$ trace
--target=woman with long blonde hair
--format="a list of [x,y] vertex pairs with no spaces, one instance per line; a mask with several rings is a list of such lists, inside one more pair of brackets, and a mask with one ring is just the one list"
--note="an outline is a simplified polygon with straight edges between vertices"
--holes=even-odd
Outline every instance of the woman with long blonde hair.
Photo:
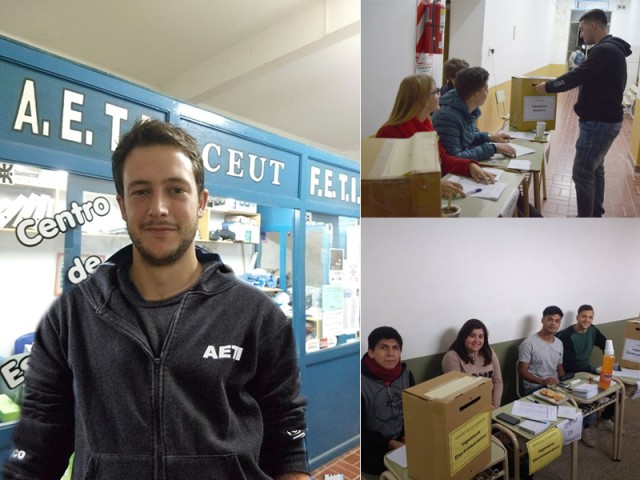
[[[409,138],[419,132],[429,132],[434,130],[430,117],[433,112],[439,109],[439,94],[440,90],[431,76],[424,74],[419,74],[405,77],[400,84],[393,108],[389,118],[377,132],[376,137],[381,138]],[[438,142],[442,175],[449,173],[471,177],[476,181],[488,183],[494,183],[494,177],[489,173],[484,171],[479,164],[473,161],[452,156],[446,153],[443,147]],[[443,196],[454,195],[464,196],[461,185],[457,183],[441,180],[441,187]]]

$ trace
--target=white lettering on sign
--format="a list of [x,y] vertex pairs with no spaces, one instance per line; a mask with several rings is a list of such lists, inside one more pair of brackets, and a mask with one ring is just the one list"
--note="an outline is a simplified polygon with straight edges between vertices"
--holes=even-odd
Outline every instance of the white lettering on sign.
[[32,134],[39,134],[37,107],[35,92],[35,81],[26,78],[23,87],[19,105],[13,127],[15,130],[22,131],[25,124],[31,125]]
[[124,108],[113,105],[109,103],[105,103],[105,114],[112,118],[111,139],[111,143],[110,147],[111,151],[115,151],[118,142],[120,137],[121,127],[122,120],[128,120],[128,111]]
[[203,355],[203,358],[221,359],[225,358],[229,358],[238,361],[241,359],[243,348],[235,345],[230,345],[222,346],[218,347],[218,351],[216,353],[216,347],[212,345],[208,345]]
[[77,143],[82,143],[83,139],[82,131],[72,129],[72,122],[82,123],[82,111],[72,109],[74,105],[83,105],[84,101],[84,95],[80,93],[65,89],[63,93],[63,105],[61,131],[61,139],[68,140]]
[[[109,212],[111,207],[108,200],[103,197],[97,197],[92,201],[88,201],[79,206],[75,201],[71,202],[69,209],[55,214],[52,218],[46,217],[37,222],[32,218],[24,218],[16,227],[15,233],[18,240],[22,245],[29,247],[37,246],[45,239],[51,239],[66,232],[67,230],[76,228],[80,225],[93,220],[94,214],[100,216],[106,216]],[[35,233],[27,230],[36,227]]]
[[310,166],[310,177],[309,192],[311,196],[333,199],[339,198],[342,201],[360,204],[360,197],[357,192],[358,184],[356,176],[351,176],[344,173],[338,173],[337,179],[338,179],[337,185],[334,186],[334,173],[332,169],[315,166]]
[[285,167],[284,162],[259,156],[249,153],[246,160],[244,152],[231,148],[226,149],[224,159],[222,148],[218,145],[214,143],[207,143],[203,148],[202,154],[204,162],[205,169],[212,173],[218,173],[223,167],[223,163],[226,163],[226,171],[223,171],[226,175],[238,178],[244,178],[248,172],[248,176],[254,183],[261,183],[267,174],[266,180],[273,185],[280,185],[280,173]]

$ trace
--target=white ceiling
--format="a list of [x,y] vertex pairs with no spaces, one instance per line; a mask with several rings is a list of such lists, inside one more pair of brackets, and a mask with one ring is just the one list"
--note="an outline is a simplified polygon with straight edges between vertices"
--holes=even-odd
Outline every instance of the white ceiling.
[[116,75],[159,92],[265,129],[358,160],[360,145],[360,0],[272,0],[249,2],[241,0],[113,0],[105,1],[75,0],[0,0],[0,34]]

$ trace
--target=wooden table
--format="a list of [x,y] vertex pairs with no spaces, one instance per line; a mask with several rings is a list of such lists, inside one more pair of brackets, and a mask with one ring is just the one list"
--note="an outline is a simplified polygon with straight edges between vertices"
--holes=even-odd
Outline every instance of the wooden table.
[[[506,183],[507,185],[501,195],[497,200],[488,200],[475,196],[453,199],[451,203],[461,208],[460,217],[482,217],[493,218],[509,216],[514,216],[517,211],[516,205],[518,197],[519,188],[523,183],[524,179],[524,175],[520,173],[504,172],[499,181]],[[451,177],[451,174],[447,174],[443,179],[448,181]],[[446,200],[443,199],[442,204],[446,205]]]

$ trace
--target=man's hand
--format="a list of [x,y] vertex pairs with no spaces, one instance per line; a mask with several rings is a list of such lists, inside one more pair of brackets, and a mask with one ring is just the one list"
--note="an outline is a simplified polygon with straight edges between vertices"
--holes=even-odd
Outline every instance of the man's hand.
[[493,174],[484,170],[484,169],[477,164],[473,163],[470,163],[469,168],[469,172],[474,181],[488,184],[492,184],[495,182],[495,178]]
[[559,383],[559,379],[555,377],[550,377],[543,379],[543,384],[548,385],[554,385]]
[[546,82],[543,82],[536,84],[534,87],[537,92],[538,93],[543,94],[547,93],[546,90]]
[[496,149],[496,153],[502,154],[507,156],[510,157],[514,157],[516,156],[516,152],[514,148],[510,145],[508,144],[501,144],[495,143]]
[[465,197],[464,191],[462,185],[458,183],[444,180],[441,180],[441,195],[446,198],[450,197],[454,198],[459,197]]
[[503,131],[499,131],[491,135],[489,135],[489,141],[496,143],[508,143],[511,138],[511,136],[507,133]]
[[398,440],[390,439],[388,445],[390,449],[396,449],[401,447],[404,446],[404,443]]

